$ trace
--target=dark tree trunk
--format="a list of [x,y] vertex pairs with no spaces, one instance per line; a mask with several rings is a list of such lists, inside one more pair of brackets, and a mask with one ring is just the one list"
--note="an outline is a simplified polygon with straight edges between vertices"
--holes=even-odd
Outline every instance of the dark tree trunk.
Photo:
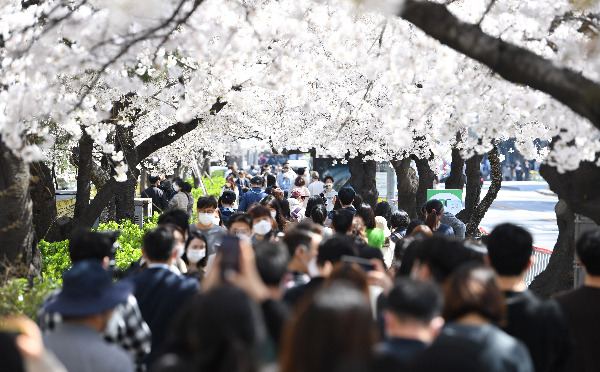
[[427,199],[427,190],[434,188],[435,174],[431,168],[429,164],[429,159],[422,159],[414,157],[413,158],[415,161],[417,168],[419,178],[418,187],[416,195],[416,205],[417,215],[420,220],[425,220],[425,216],[422,210],[422,206],[426,203]]
[[29,189],[30,173],[29,165],[16,157],[0,138],[0,204],[3,208],[0,208],[0,278],[3,279],[10,275],[31,278],[41,276],[42,268],[42,258],[37,243],[36,235],[33,225],[32,202]]
[[559,230],[559,235],[548,265],[545,270],[534,279],[529,288],[533,292],[541,296],[548,297],[563,291],[569,290],[573,288],[573,277],[574,271],[573,267],[574,251],[575,224],[574,222],[575,216],[565,200],[560,199],[555,208]]
[[501,188],[502,174],[497,148],[495,145],[494,148],[487,153],[491,168],[491,176],[492,180],[487,192],[483,199],[477,205],[474,209],[468,221],[466,221],[466,227],[465,236],[468,237],[480,236],[479,228],[479,224],[492,204]]
[[114,201],[115,207],[115,221],[128,220],[134,221],[134,199],[136,195],[137,183],[137,178],[135,178],[129,174],[128,175],[127,181],[120,184],[115,193]]
[[370,205],[374,208],[376,206],[378,199],[378,193],[375,180],[376,174],[376,162],[373,160],[364,161],[364,155],[360,154],[357,157],[348,159],[348,163],[351,176],[350,181],[350,185],[354,188],[355,192],[361,195],[365,203]]
[[92,160],[93,146],[93,139],[83,130],[83,134],[79,142],[79,154],[77,172],[77,190],[74,217],[77,219],[81,218],[85,212],[89,204],[91,188],[91,178],[93,159]]
[[460,152],[457,148],[452,148],[452,157],[451,170],[449,175],[445,183],[445,189],[457,189],[462,190],[465,185],[465,176],[463,172],[463,168],[465,163],[464,159],[461,157]]
[[483,158],[483,155],[475,155],[466,160],[466,184],[465,207],[457,216],[461,221],[466,222],[470,221],[475,209],[480,202],[481,190],[480,164]]
[[540,175],[548,182],[550,189],[558,195],[558,198],[564,200],[569,206],[574,213],[581,214],[593,220],[596,224],[600,224],[600,192],[600,168],[593,163],[587,162],[582,162],[576,170],[560,174],[556,168],[543,164],[540,167]]
[[414,169],[410,167],[411,159],[409,158],[405,158],[403,159],[390,161],[396,173],[398,194],[398,208],[407,212],[411,219],[417,217],[416,204],[416,194],[418,187],[418,178]]
[[115,193],[114,199],[115,203],[115,217],[117,221],[126,220],[134,221],[134,216],[135,212],[134,201],[137,185],[137,180],[140,173],[136,166],[142,159],[138,160],[133,137],[133,128],[118,127],[116,131],[116,151],[122,151],[126,156],[126,160],[130,165],[127,174],[127,181],[120,184]]
[[42,239],[49,242],[64,240],[56,223],[57,217],[57,213],[55,195],[55,189],[50,168],[43,162],[30,163],[31,182],[30,180],[30,194],[32,201],[33,223],[38,241]]

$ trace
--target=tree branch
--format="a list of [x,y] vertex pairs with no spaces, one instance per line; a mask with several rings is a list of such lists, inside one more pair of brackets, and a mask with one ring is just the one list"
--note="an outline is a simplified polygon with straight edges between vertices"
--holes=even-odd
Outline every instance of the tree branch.
[[567,68],[558,67],[553,61],[545,59],[524,48],[506,42],[498,38],[485,34],[479,26],[463,22],[449,12],[445,5],[427,1],[411,0],[406,0],[399,16],[412,23],[437,40],[461,53],[486,65],[505,79],[511,82],[526,85],[550,95],[577,113],[590,120],[593,125],[600,128],[600,85],[586,78],[581,74]]

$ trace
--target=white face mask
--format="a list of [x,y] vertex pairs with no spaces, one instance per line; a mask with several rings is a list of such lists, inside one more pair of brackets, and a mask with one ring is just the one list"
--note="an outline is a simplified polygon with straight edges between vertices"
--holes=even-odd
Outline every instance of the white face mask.
[[319,267],[318,269],[317,261],[316,257],[314,257],[309,261],[308,266],[308,273],[311,278],[317,277],[320,276]]
[[333,184],[329,183],[328,183],[323,186],[327,189],[331,189],[333,186]]
[[212,213],[200,213],[198,214],[199,220],[199,222],[203,225],[207,226],[212,224],[214,221],[214,214]]
[[206,256],[206,249],[189,249],[187,253],[187,257],[190,262],[195,264],[197,263]]
[[257,234],[261,235],[265,235],[268,233],[272,230],[272,226],[270,222],[265,220],[262,220],[253,226],[253,231]]
[[177,245],[175,248],[175,249],[177,253],[177,258],[181,258],[183,255],[185,251],[185,246],[183,245]]
[[272,218],[274,218],[275,220],[276,216],[276,211],[271,211],[270,213]]
[[213,222],[215,225],[219,225],[220,223],[220,218],[217,216],[215,216],[213,220]]
[[178,192],[179,190],[179,186],[176,184],[174,184],[173,187],[174,191]]

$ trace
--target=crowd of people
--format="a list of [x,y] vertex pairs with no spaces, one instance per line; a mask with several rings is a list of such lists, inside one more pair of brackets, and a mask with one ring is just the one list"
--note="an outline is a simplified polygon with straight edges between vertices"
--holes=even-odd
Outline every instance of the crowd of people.
[[[206,195],[196,200],[197,222],[190,223],[186,198],[160,215],[157,227],[144,234],[141,259],[124,272],[116,273],[105,270],[115,250],[115,235],[81,230],[68,242],[73,267],[64,274],[63,288],[47,298],[37,312],[43,337],[33,331],[20,334],[31,342],[8,342],[22,357],[18,371],[40,368],[30,360],[45,360],[43,371],[203,371],[242,372],[265,371],[297,372],[374,371],[600,371],[600,320],[600,231],[586,232],[575,246],[586,273],[586,285],[550,300],[528,293],[523,276],[532,263],[532,236],[523,228],[506,222],[480,241],[462,238],[454,215],[447,216],[440,201],[431,200],[423,206],[425,221],[411,220],[405,211],[392,212],[387,202],[370,207],[349,187],[340,188],[330,201],[327,196],[330,177],[319,183],[319,175],[312,173],[309,178],[255,174],[248,183],[240,180],[240,173],[232,169],[220,198]],[[38,353],[30,352],[34,343]]]

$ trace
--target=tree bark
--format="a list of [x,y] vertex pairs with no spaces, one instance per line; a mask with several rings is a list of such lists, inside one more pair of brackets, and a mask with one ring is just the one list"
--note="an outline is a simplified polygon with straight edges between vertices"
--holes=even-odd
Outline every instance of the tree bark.
[[462,190],[465,185],[465,176],[463,173],[463,169],[465,161],[460,154],[460,150],[453,146],[452,151],[452,157],[451,170],[449,175],[445,183],[445,189],[457,189]]
[[401,160],[392,160],[391,163],[395,171],[397,178],[398,202],[398,208],[407,212],[411,219],[416,218],[417,217],[416,204],[416,195],[418,187],[418,179],[415,170],[410,166],[411,160],[410,158],[405,158]]
[[0,204],[3,208],[0,208],[0,279],[4,279],[9,276],[18,276],[30,278],[41,276],[42,268],[42,257],[37,245],[37,241],[33,224],[32,202],[29,189],[30,173],[29,165],[16,157],[0,138]]
[[415,161],[417,168],[419,180],[417,192],[415,198],[416,207],[418,219],[425,220],[425,216],[422,210],[422,206],[426,203],[427,199],[427,190],[434,188],[435,174],[431,168],[429,164],[429,159],[422,159],[415,157],[411,158]]
[[36,162],[30,164],[30,171],[31,175],[30,184],[30,194],[32,201],[33,224],[38,242],[41,238],[48,242],[52,242],[64,240],[56,223],[57,217],[57,212],[55,194],[55,189],[50,169],[45,162]]
[[[133,140],[133,132],[132,127],[127,128],[121,127],[117,127],[116,132],[116,151],[122,151],[126,158],[125,160],[129,166],[129,170],[127,174],[127,180],[116,189],[114,198],[115,204],[115,217],[117,221],[128,220],[134,222],[135,212],[134,200],[136,192],[137,180],[140,173],[136,166],[139,163],[135,149],[135,144]],[[132,163],[136,165],[131,166]]]
[[555,208],[557,219],[557,224],[559,228],[559,235],[549,262],[545,270],[536,277],[530,285],[529,289],[540,296],[549,297],[557,293],[568,290],[573,289],[573,277],[574,271],[573,267],[574,251],[575,224],[574,222],[575,216],[565,200],[560,198]]
[[481,191],[481,187],[480,164],[483,158],[483,155],[475,155],[466,160],[466,184],[465,207],[457,216],[461,221],[466,222],[470,221],[475,210],[480,201]]
[[492,181],[484,198],[477,205],[474,209],[469,219],[466,223],[466,227],[465,236],[468,237],[480,236],[479,228],[478,230],[479,224],[496,198],[501,188],[502,174],[498,152],[497,146],[495,146],[487,155],[490,162],[491,170],[491,175]]
[[83,134],[79,141],[79,155],[77,173],[77,190],[74,215],[75,219],[81,218],[85,212],[89,204],[91,188],[91,175],[93,159],[92,160],[93,146],[93,139],[83,130]]
[[349,170],[351,175],[350,180],[350,185],[354,188],[355,192],[362,196],[364,203],[368,204],[373,208],[376,206],[378,198],[378,193],[375,180],[376,174],[376,162],[373,160],[364,161],[364,155],[360,154],[357,157],[348,159]]
[[437,40],[459,52],[484,64],[508,81],[519,84],[523,84],[548,94],[567,106],[577,113],[589,119],[595,127],[600,128],[600,85],[586,78],[581,74],[570,69],[558,66],[554,61],[543,58],[524,48],[519,47],[504,41],[498,37],[493,37],[484,33],[478,25],[463,22],[449,12],[445,5],[428,1],[412,0],[405,0],[399,16],[412,23]]
[[581,214],[593,220],[596,224],[600,224],[600,192],[600,168],[593,163],[589,162],[582,162],[576,170],[560,174],[556,168],[543,164],[540,167],[540,175],[548,182],[550,189],[558,195],[558,198],[564,200],[568,204],[570,209],[575,213]]

